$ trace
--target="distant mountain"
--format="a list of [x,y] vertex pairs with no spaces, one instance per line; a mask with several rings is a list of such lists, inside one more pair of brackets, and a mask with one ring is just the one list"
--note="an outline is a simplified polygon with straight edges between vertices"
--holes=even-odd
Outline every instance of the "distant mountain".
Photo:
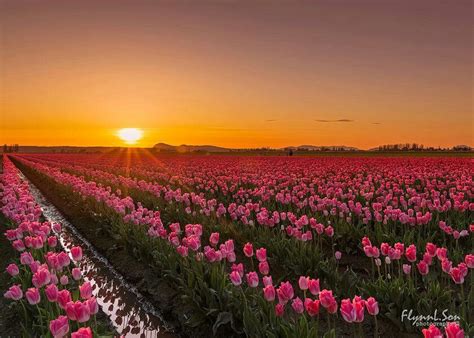
[[229,152],[233,150],[229,148],[215,146],[211,145],[188,145],[182,144],[184,145],[175,146],[163,143],[158,143],[152,147],[156,150],[168,152],[182,152],[180,153],[189,152]]
[[351,147],[342,145],[334,146],[321,146],[305,145],[302,145],[298,146],[293,146],[281,148],[281,150],[293,150],[293,151],[297,150],[312,151],[356,151],[361,150],[355,147]]

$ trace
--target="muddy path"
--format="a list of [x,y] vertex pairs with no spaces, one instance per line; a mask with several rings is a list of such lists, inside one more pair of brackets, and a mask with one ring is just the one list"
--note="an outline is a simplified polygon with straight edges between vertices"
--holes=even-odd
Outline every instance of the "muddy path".
[[62,230],[59,236],[60,242],[65,251],[69,253],[70,249],[76,245],[81,245],[84,251],[84,258],[79,266],[83,274],[85,280],[92,284],[93,292],[103,312],[108,318],[115,330],[126,337],[177,337],[173,330],[173,326],[167,323],[157,308],[147,300],[133,284],[128,282],[120,272],[116,270],[112,263],[95,249],[92,243],[82,235],[80,231],[63,215],[53,203],[49,201],[37,187],[24,175],[20,174],[30,184],[30,191],[42,209],[44,216],[48,221],[62,224]]

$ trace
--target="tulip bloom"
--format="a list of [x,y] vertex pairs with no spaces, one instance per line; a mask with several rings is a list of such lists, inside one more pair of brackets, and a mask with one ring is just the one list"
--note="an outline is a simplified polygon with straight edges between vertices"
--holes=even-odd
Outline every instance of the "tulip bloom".
[[246,243],[244,246],[243,251],[246,257],[252,257],[253,255],[253,245],[250,243]]
[[17,265],[15,264],[9,264],[6,269],[6,272],[11,276],[13,277],[19,274],[19,269]]
[[268,301],[274,301],[275,299],[276,292],[274,286],[272,285],[268,285],[263,288],[264,298]]
[[373,297],[369,297],[365,302],[365,305],[369,314],[373,316],[375,316],[379,313],[379,309],[378,302]]
[[258,268],[259,266],[259,270],[262,275],[268,275],[269,271],[269,265],[267,261],[262,261],[264,262],[260,262]]
[[467,254],[465,257],[465,264],[466,264],[468,268],[473,269],[474,267],[474,255],[472,254]]
[[84,303],[79,301],[73,302],[72,301],[66,304],[66,312],[69,319],[77,321],[79,323],[87,322],[90,318],[90,310],[88,305],[85,301]]
[[66,336],[69,331],[69,325],[68,318],[62,315],[57,318],[58,319],[52,320],[51,320],[49,325],[50,331],[51,333],[54,338],[61,338],[65,336]]
[[263,276],[262,281],[264,286],[273,285],[272,277],[270,276]]
[[275,313],[277,317],[279,317],[283,316],[284,312],[284,305],[280,303],[279,303],[275,305]]
[[416,260],[416,249],[415,245],[411,244],[407,249],[406,248],[405,255],[408,261],[413,262],[417,261]]
[[304,306],[302,300],[298,297],[294,298],[291,305],[293,309],[296,313],[300,314],[304,312]]
[[309,298],[306,298],[304,302],[304,305],[307,312],[310,317],[312,317],[319,314],[320,302],[319,300],[313,300]]
[[25,296],[30,305],[34,305],[39,303],[41,299],[40,296],[39,290],[36,288],[30,288],[25,292]]
[[82,260],[83,255],[82,248],[79,246],[74,246],[76,247],[72,247],[70,251],[72,256],[72,259],[77,262],[78,261]]
[[259,262],[263,262],[266,261],[267,257],[267,255],[266,248],[261,248],[256,250],[256,255],[257,259]]
[[308,283],[308,288],[311,294],[316,296],[317,295],[319,294],[320,290],[320,284],[319,279],[310,279]]
[[459,267],[454,267],[456,268],[452,268],[450,272],[450,275],[453,281],[457,284],[463,284],[464,282],[464,275]]
[[81,279],[82,275],[81,270],[78,268],[73,268],[71,272],[73,279],[77,281]]
[[418,270],[421,275],[427,275],[429,272],[429,268],[428,264],[424,261],[423,260],[416,264],[418,265],[417,266]]
[[23,293],[20,285],[13,285],[5,292],[4,297],[8,299],[11,299],[16,301],[22,298],[23,297]]
[[232,283],[236,286],[237,286],[241,285],[242,281],[241,276],[238,271],[235,270],[231,272],[229,276]]
[[447,338],[464,338],[464,332],[460,326],[455,322],[450,322],[449,324],[448,322],[445,328],[445,331]]
[[91,331],[90,327],[86,327],[86,328],[83,327],[81,328],[75,332],[74,331],[71,335],[71,338],[92,338],[93,336],[92,329]]
[[209,243],[210,241],[211,246],[215,246],[214,247],[218,244],[219,240],[219,237],[221,235],[217,232],[215,232],[210,235]]
[[349,299],[344,299],[341,301],[340,308],[340,312],[343,318],[346,322],[351,323],[355,321],[356,317],[356,312],[353,304],[351,300]]
[[254,288],[258,286],[259,282],[259,278],[257,273],[255,272],[250,272],[246,274],[247,282],[250,287]]
[[80,297],[83,299],[87,299],[92,297],[92,287],[90,283],[91,282],[86,282],[80,286],[79,287],[80,293]]
[[327,290],[325,289],[320,291],[319,295],[320,303],[329,313],[336,313],[337,309],[337,303],[333,295],[331,290]]
[[424,338],[443,338],[443,335],[439,329],[433,324],[431,325],[430,325],[428,329],[423,329],[422,331]]
[[309,282],[310,278],[308,277],[300,276],[298,284],[299,284],[299,288],[304,291],[308,289],[309,285]]
[[277,290],[277,293],[279,300],[280,303],[286,303],[294,297],[294,291],[292,286],[290,282],[282,282]]
[[45,293],[47,297],[47,298],[50,302],[54,302],[57,301],[58,293],[59,292],[57,286],[54,284],[49,284],[45,289]]

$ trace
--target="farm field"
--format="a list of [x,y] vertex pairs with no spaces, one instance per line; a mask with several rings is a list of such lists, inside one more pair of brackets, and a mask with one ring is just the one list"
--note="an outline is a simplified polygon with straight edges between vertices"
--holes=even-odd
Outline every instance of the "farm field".
[[[474,188],[471,158],[451,157],[298,157],[195,155],[167,155],[128,151],[108,154],[26,154],[4,155],[0,190],[3,231],[17,253],[6,270],[12,277],[11,284],[3,292],[9,306],[18,311],[24,331],[58,337],[91,333],[132,336],[237,337],[355,337],[437,336],[458,337],[474,335],[474,215]],[[126,304],[105,306],[94,273],[85,273],[83,263],[92,250],[108,261],[114,270],[159,312],[159,330],[149,316],[142,320],[149,307],[133,313],[136,318],[117,326],[120,311],[125,316]],[[60,238],[67,227],[46,219],[35,189],[62,214],[94,250],[79,246],[66,247]],[[132,330],[134,320],[141,324]]]

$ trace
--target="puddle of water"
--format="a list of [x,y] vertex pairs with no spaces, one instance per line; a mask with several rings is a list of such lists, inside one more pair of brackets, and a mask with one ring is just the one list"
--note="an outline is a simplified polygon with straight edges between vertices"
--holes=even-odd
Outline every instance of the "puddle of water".
[[85,280],[91,283],[94,295],[101,309],[106,315],[118,333],[127,337],[176,337],[153,305],[142,296],[135,287],[126,282],[123,278],[102,255],[97,252],[94,248],[77,230],[74,226],[65,219],[62,215],[23,174],[19,175],[29,184],[31,193],[41,208],[44,216],[48,221],[62,224],[62,230],[59,236],[59,240],[66,253],[70,254],[70,250],[73,246],[80,245],[83,249],[84,257],[78,266],[81,270]]

